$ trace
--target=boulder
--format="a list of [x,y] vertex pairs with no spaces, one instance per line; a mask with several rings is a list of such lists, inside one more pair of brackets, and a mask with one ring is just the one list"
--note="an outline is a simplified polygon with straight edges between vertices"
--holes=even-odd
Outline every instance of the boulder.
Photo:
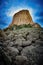
[[36,47],[31,45],[31,46],[26,47],[21,51],[21,55],[23,55],[27,57],[31,65],[42,65],[43,63],[43,46],[38,46]]
[[43,41],[39,40],[37,40],[36,39],[35,44],[42,46],[43,46]]
[[23,41],[22,45],[23,47],[30,46],[31,45],[31,41],[29,40],[25,41]]
[[9,56],[13,57],[12,58],[18,55],[19,53],[18,49],[13,47],[7,47]]
[[[6,52],[3,49],[0,48],[1,59],[2,59],[0,63],[1,63],[0,65],[2,64],[2,65],[11,65],[12,62],[11,57],[6,54]],[[1,62],[2,62],[2,63]]]
[[43,39],[43,31],[40,31],[40,36],[39,36],[42,41]]
[[16,40],[14,45],[21,46],[22,46],[22,40],[20,39],[18,39]]
[[16,56],[15,63],[17,65],[29,65],[29,64],[28,60],[26,56]]
[[12,47],[14,43],[13,42],[8,42],[10,43],[6,46],[11,47]]

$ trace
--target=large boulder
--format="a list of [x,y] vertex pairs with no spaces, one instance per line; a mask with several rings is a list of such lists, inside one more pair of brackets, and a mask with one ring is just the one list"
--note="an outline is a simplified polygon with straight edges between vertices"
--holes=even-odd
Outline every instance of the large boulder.
[[26,56],[31,64],[32,65],[42,65],[43,63],[43,46],[31,46],[33,45],[26,47],[21,51],[21,55],[22,55]]
[[29,65],[29,64],[28,60],[26,56],[16,56],[16,58],[14,62],[15,65]]
[[16,57],[19,53],[18,49],[13,47],[7,47],[8,53],[10,57],[15,58],[15,55]]

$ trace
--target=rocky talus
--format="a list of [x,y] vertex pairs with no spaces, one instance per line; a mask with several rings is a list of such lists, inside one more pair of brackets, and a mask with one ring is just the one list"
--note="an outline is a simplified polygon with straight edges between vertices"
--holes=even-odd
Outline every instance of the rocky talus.
[[4,31],[0,31],[0,65],[43,65],[43,29],[35,28],[21,28],[23,29],[15,30],[10,30]]

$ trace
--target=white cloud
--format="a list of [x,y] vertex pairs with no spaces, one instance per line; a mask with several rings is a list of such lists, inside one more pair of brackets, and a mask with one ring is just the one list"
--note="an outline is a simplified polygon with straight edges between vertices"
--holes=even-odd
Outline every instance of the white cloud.
[[8,10],[6,13],[7,16],[9,17],[14,15],[15,9],[12,7],[9,9]]
[[12,17],[14,14],[23,9],[24,8],[19,8],[21,7],[17,8],[12,7],[9,9],[8,10],[6,13],[6,14],[8,17]]
[[12,8],[8,9],[7,13],[6,11],[7,16],[12,16],[17,12],[23,9],[28,9],[32,15],[33,9],[31,8],[27,8],[23,7],[25,8],[18,7],[20,8],[10,7]]

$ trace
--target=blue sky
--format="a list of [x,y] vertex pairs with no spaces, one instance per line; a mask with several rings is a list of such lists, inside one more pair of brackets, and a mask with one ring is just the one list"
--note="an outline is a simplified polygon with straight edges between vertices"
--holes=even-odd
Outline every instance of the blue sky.
[[28,9],[31,15],[34,22],[39,23],[43,28],[43,0],[0,0],[0,28],[2,29],[8,27],[11,22],[12,22],[12,18],[15,13],[23,9]]

